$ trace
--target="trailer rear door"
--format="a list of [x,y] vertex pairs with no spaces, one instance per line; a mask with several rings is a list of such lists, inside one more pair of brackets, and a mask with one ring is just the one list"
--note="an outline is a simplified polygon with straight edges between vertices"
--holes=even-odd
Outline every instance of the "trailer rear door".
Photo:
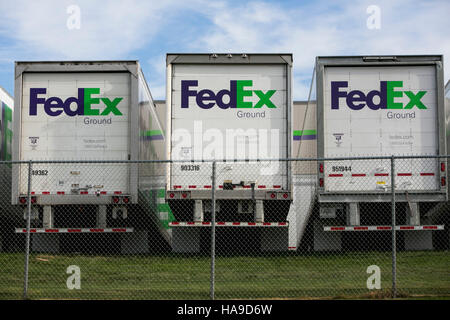
[[[173,160],[214,159],[275,159],[287,157],[287,130],[288,78],[288,69],[286,64],[248,64],[244,65],[210,64],[174,64],[172,70],[171,126],[172,130],[171,155]],[[288,189],[287,163],[275,161],[271,163],[266,162],[249,165],[245,163],[221,162],[217,164],[217,184],[219,188],[227,179],[236,184],[242,181],[246,185],[253,181],[259,189]],[[211,187],[211,163],[186,163],[173,163],[171,170],[171,188],[190,188],[201,189]]]
[[[23,73],[22,89],[20,159],[24,161],[31,160],[127,160],[129,153],[129,138],[130,74],[126,72],[107,73],[93,72],[83,73]],[[129,167],[125,164],[108,165],[90,164],[34,164],[32,172],[33,176],[32,189],[36,194],[70,194],[77,190],[92,192],[97,190],[109,193],[120,192],[127,193],[129,189]],[[27,175],[24,171],[20,179],[20,194],[27,194]]]
[[[409,155],[437,155],[439,151],[438,138],[436,66],[381,66],[361,67],[357,66],[337,67],[331,66],[324,69],[324,158],[343,157]],[[334,161],[325,163],[325,192],[341,191],[362,191],[382,189],[390,185],[390,161],[372,160],[374,161]],[[400,190],[440,190],[438,159],[409,159],[396,161],[396,187]]]

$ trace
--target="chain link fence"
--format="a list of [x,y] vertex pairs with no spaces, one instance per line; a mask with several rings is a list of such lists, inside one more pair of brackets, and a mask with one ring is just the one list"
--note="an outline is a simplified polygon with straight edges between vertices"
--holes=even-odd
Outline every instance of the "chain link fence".
[[162,161],[86,162],[0,162],[2,184],[0,190],[0,299],[240,299],[357,298],[379,298],[425,296],[450,297],[449,209],[447,199],[447,157],[374,157],[368,158],[312,159],[286,159],[279,161],[236,161],[166,162]]

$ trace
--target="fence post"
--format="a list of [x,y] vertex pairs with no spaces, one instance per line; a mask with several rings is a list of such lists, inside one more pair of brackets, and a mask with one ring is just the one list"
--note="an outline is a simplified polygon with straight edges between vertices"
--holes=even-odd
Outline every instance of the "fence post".
[[213,301],[215,297],[215,221],[215,203],[215,193],[216,167],[216,163],[214,160],[212,163],[212,182],[211,205],[211,264],[210,287],[210,297]]
[[396,298],[397,294],[396,267],[396,262],[397,264],[396,257],[396,214],[395,205],[396,201],[395,198],[395,158],[392,154],[391,161],[391,190],[392,198],[391,202],[392,222],[392,298]]
[[27,211],[26,234],[25,257],[24,277],[24,281],[23,298],[26,299],[28,298],[28,284],[29,262],[30,239],[31,212],[31,186],[32,178],[31,180],[32,166],[32,161],[30,160],[28,164],[28,175],[27,198]]

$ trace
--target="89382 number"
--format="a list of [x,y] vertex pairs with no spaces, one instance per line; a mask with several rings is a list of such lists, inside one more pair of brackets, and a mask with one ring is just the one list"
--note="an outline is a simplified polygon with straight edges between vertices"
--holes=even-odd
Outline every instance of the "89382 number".
[[48,175],[48,170],[32,170],[32,175]]

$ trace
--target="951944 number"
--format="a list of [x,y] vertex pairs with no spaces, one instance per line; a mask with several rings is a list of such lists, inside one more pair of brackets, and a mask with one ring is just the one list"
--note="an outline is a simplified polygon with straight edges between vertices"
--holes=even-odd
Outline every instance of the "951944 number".
[[352,171],[351,166],[332,166],[332,172],[341,172]]

